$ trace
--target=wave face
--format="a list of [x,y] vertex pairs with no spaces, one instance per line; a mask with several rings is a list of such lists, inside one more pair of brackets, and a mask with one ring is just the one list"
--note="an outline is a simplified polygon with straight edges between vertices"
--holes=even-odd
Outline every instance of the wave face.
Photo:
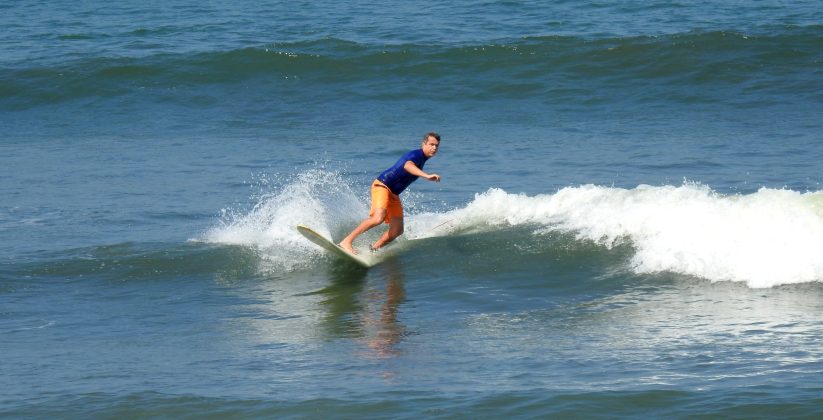
[[[458,239],[467,235],[493,234],[483,240],[486,245],[504,244],[505,248],[496,251],[515,259],[518,254],[550,252],[545,247],[578,247],[593,243],[606,253],[619,246],[629,246],[632,251],[626,265],[636,274],[671,272],[710,280],[743,282],[754,288],[823,280],[823,220],[823,192],[801,192],[763,188],[752,194],[722,195],[703,185],[687,183],[680,186],[641,186],[631,189],[587,185],[563,188],[555,193],[534,195],[514,194],[495,188],[478,195],[465,206],[448,211],[415,213],[408,216],[405,236],[397,248],[412,249],[420,243],[442,237]],[[364,197],[357,197],[339,178],[311,171],[302,174],[279,193],[263,198],[251,212],[227,215],[222,225],[211,230],[204,239],[209,242],[256,247],[278,269],[292,270],[316,263],[324,254],[302,238],[293,227],[299,223],[308,223],[325,235],[335,238],[343,237],[367,210]],[[362,248],[372,237],[360,240]],[[544,240],[561,234],[561,240]],[[548,259],[534,264],[552,264]]]

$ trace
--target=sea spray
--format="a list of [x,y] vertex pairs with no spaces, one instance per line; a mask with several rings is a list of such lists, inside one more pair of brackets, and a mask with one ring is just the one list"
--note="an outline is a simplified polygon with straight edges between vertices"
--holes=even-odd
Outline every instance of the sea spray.
[[207,242],[246,246],[257,249],[262,259],[270,264],[272,269],[289,271],[305,265],[323,254],[321,250],[307,241],[295,230],[297,224],[306,224],[328,237],[335,237],[350,227],[367,212],[364,202],[355,194],[339,173],[318,168],[303,172],[274,192],[261,195],[254,207],[246,213],[240,213],[234,210],[225,210],[220,225],[210,230],[206,235]]

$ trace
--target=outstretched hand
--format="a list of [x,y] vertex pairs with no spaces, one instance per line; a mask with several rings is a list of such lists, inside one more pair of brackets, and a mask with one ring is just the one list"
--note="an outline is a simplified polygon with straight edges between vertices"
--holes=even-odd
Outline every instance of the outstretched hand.
[[437,174],[430,174],[426,177],[429,181],[440,182],[441,177]]

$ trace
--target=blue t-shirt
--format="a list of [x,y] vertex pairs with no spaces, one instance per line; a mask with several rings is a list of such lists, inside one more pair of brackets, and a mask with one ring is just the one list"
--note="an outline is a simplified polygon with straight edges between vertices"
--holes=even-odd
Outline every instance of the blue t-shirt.
[[405,154],[392,166],[379,175],[377,179],[386,185],[393,193],[398,195],[408,187],[413,182],[419,177],[411,174],[404,169],[404,166],[407,161],[411,161],[421,170],[428,159],[425,155],[422,149],[418,149],[410,151]]

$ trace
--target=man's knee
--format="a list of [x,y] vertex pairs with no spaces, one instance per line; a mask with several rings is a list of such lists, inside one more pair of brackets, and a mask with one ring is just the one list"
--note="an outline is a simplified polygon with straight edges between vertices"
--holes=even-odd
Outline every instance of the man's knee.
[[377,225],[381,224],[384,220],[386,215],[386,209],[376,209],[370,216],[369,220],[370,220],[372,224],[376,226]]

